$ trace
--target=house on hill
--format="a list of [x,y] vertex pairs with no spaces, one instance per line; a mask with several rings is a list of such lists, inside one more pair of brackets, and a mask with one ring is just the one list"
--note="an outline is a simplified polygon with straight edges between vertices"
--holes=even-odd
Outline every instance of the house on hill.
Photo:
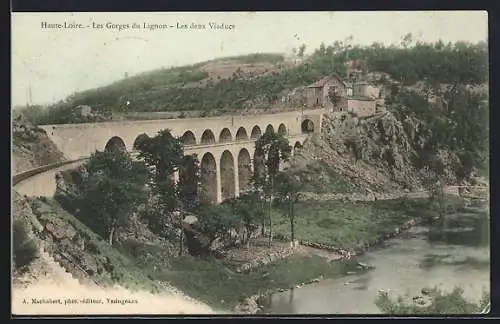
[[361,117],[365,117],[373,115],[378,112],[381,106],[380,102],[382,93],[380,88],[373,84],[365,81],[358,81],[350,80],[346,82],[336,74],[332,74],[317,81],[305,88],[306,98],[306,103],[308,107],[319,107],[324,108],[330,112],[341,112],[346,111]]
[[366,117],[374,115],[377,112],[376,107],[376,100],[372,98],[361,96],[352,96],[347,98],[347,111],[359,117]]
[[374,99],[378,99],[381,95],[381,91],[378,87],[373,84],[369,83],[365,81],[361,81],[353,84],[353,89],[352,94],[353,96],[366,97]]
[[360,117],[367,117],[373,115],[378,112],[377,105],[377,100],[380,100],[381,94],[381,90],[374,85],[364,81],[360,81],[353,84],[352,89],[352,95],[347,97],[347,111]]
[[338,75],[335,74],[325,77],[306,87],[307,107],[322,107],[332,111],[344,111],[347,107],[347,101],[345,100],[347,96],[347,84]]

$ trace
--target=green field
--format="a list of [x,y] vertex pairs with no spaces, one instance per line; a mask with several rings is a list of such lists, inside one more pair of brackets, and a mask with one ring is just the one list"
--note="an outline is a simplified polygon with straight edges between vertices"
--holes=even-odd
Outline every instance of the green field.
[[[296,203],[296,239],[303,240],[330,245],[341,248],[351,248],[359,244],[372,242],[377,238],[393,232],[398,227],[413,218],[424,219],[434,216],[436,212],[430,205],[428,199],[414,199],[410,200],[386,200],[366,202],[344,202],[339,200],[325,201],[308,201]],[[273,211],[273,229],[275,233],[289,237],[290,233],[290,227],[289,220],[278,210]],[[449,200],[449,206],[459,204],[459,202]]]

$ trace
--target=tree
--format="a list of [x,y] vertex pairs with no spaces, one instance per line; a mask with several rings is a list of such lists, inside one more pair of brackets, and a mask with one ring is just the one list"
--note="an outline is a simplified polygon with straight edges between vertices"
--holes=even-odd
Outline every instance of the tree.
[[295,205],[298,200],[300,196],[301,182],[296,178],[294,174],[290,174],[285,172],[280,172],[276,178],[276,191],[278,196],[278,200],[286,207],[286,214],[289,219],[290,223],[291,241],[293,245],[295,242]]
[[303,58],[305,54],[306,46],[307,45],[303,44],[299,47],[297,55],[299,58]]
[[183,145],[180,139],[173,136],[168,128],[158,132],[156,136],[149,138],[144,137],[138,146],[139,152],[139,158],[143,159],[148,166],[152,169],[151,178],[152,191],[162,218],[162,223],[163,231],[167,231],[168,227],[172,225],[178,228],[180,232],[179,243],[182,249],[183,235],[182,218],[184,206],[181,202],[177,185],[174,180],[174,174],[179,168],[183,161]]
[[146,166],[141,162],[134,161],[128,153],[118,150],[113,151],[97,152],[93,154],[85,165],[86,174],[82,182],[82,189],[79,205],[82,212],[85,217],[91,217],[103,227],[108,243],[112,245],[116,231],[122,226],[126,224],[132,213],[135,212],[140,205],[146,202],[147,198],[146,184],[148,179]]
[[195,227],[209,239],[209,247],[217,239],[223,239],[227,236],[231,229],[237,228],[240,220],[236,214],[234,213],[229,204],[222,204],[218,205],[208,205],[200,209],[198,214],[199,218],[199,222]]
[[179,241],[179,254],[182,255],[184,238],[184,232],[182,222],[184,218],[186,211],[192,211],[199,205],[198,192],[198,186],[200,179],[200,174],[199,161],[195,153],[194,155],[184,157],[183,162],[179,169],[179,179],[177,183],[177,193],[178,205],[180,234]]
[[256,189],[261,192],[264,201],[267,201],[267,210],[269,225],[269,246],[271,245],[272,239],[272,223],[271,212],[273,199],[275,179],[279,171],[280,165],[283,161],[288,161],[292,148],[286,138],[281,135],[274,132],[265,132],[255,143],[256,151],[263,157],[264,167],[262,171],[257,165],[253,181]]
[[258,221],[262,219],[265,215],[256,192],[247,192],[242,194],[237,198],[225,200],[222,204],[228,205],[232,210],[234,215],[239,215],[242,227],[240,235],[241,239],[241,244],[245,244],[248,246],[251,233],[258,227]]

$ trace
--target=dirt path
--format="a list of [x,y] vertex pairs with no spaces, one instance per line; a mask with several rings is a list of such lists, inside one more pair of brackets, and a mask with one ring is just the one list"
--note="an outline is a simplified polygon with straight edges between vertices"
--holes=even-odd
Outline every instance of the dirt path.
[[12,295],[12,313],[18,315],[45,315],[50,314],[54,315],[113,314],[212,314],[216,313],[211,308],[184,295],[177,291],[169,291],[158,294],[154,294],[144,291],[132,292],[121,287],[105,288],[90,284],[82,284],[66,271],[46,252],[41,251],[40,258],[34,261],[28,273],[14,279]]
[[[308,192],[302,193],[301,200],[305,201],[312,200],[321,201],[338,200],[361,201],[368,201],[381,200],[388,200],[406,198],[412,199],[421,198],[429,198],[429,190],[423,190],[421,191],[416,191],[404,193],[400,192],[379,194],[371,194],[369,195],[356,193],[348,194],[319,194]],[[490,189],[485,186],[449,186],[445,188],[445,192],[455,195],[460,195],[457,190],[460,188],[464,188],[487,193]],[[466,197],[469,195],[465,194],[462,196]]]

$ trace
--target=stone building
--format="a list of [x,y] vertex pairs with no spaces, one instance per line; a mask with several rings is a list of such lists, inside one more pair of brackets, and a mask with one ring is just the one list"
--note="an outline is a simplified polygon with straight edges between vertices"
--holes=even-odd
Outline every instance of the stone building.
[[365,117],[370,116],[378,112],[382,106],[380,102],[381,94],[381,90],[376,86],[370,83],[363,81],[359,81],[352,84],[352,95],[347,97],[347,111],[360,117]]
[[359,117],[367,117],[372,115],[376,113],[376,100],[372,98],[368,97],[355,96],[347,97],[347,111]]
[[322,107],[332,111],[344,111],[347,107],[347,103],[346,99],[347,95],[347,84],[337,75],[333,74],[333,75],[325,77],[306,87],[307,107]]
[[364,81],[360,81],[353,84],[353,92],[352,96],[363,97],[368,97],[373,99],[377,99],[381,97],[381,91],[378,87],[374,85]]

